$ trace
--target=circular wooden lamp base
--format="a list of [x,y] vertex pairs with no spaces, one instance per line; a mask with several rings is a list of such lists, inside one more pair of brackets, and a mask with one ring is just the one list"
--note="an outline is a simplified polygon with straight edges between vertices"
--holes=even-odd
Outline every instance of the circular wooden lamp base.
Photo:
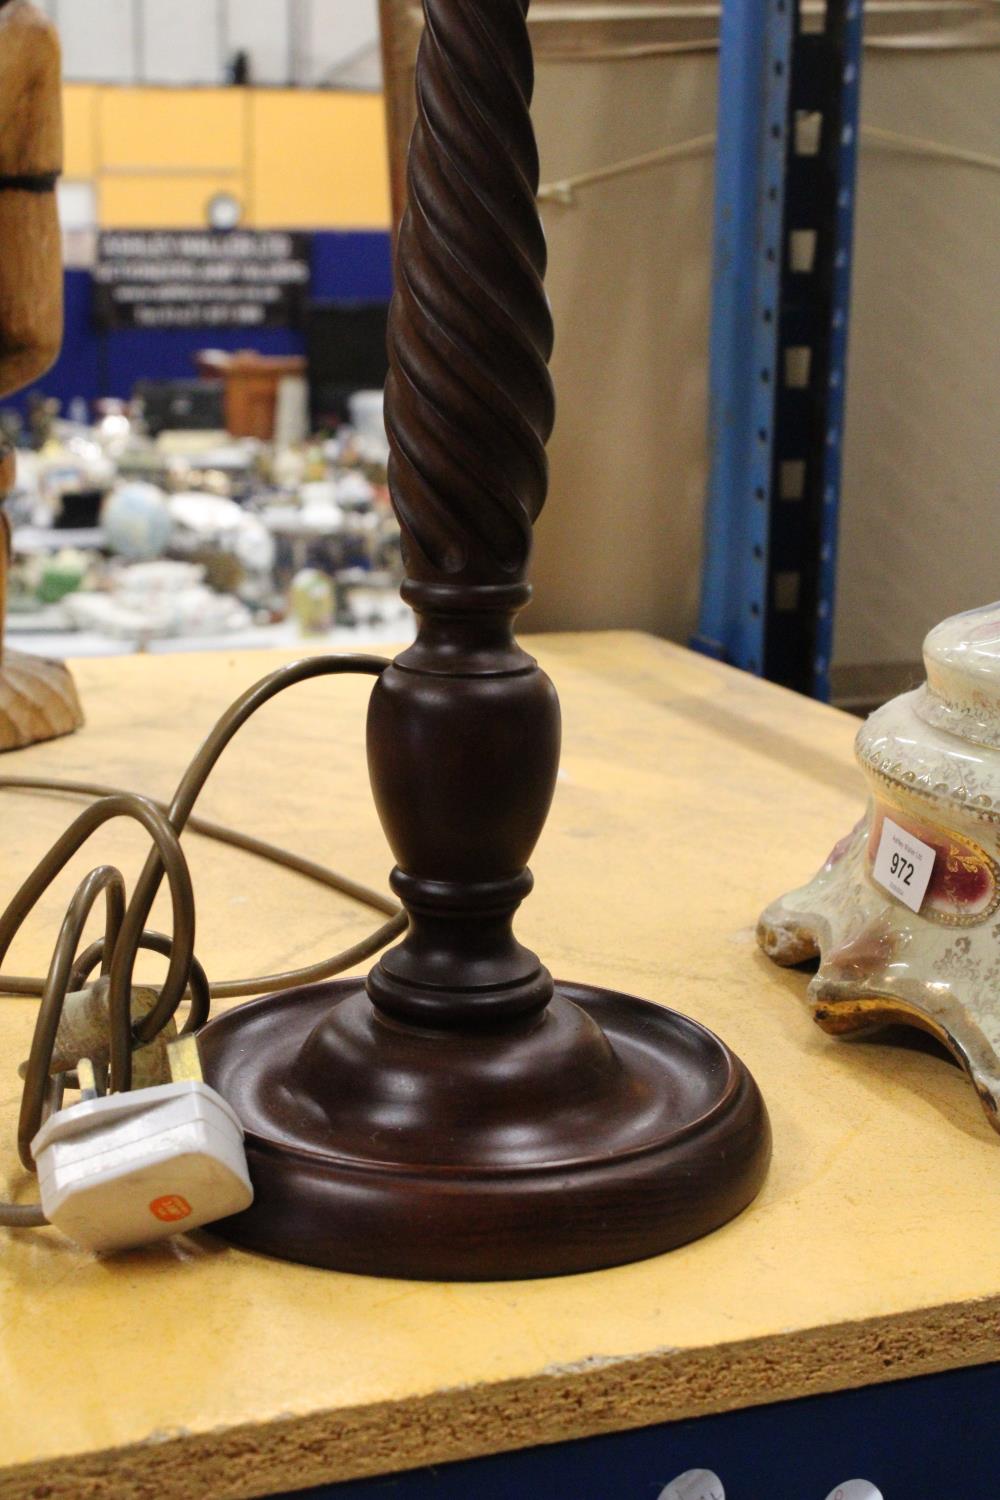
[[[0,657],[0,752],[16,749],[73,732],[83,724],[83,714],[71,674],[63,663],[12,651],[3,651]],[[4,559],[0,558],[0,570],[4,567]]]
[[199,1035],[206,1079],[232,1103],[243,1121],[256,1201],[249,1210],[215,1227],[226,1239],[246,1248],[340,1271],[421,1279],[472,1280],[546,1276],[592,1270],[654,1255],[716,1229],[750,1203],[763,1181],[771,1148],[767,1116],[756,1085],[742,1063],[711,1032],[673,1011],[611,991],[559,982],[549,1007],[518,1027],[470,1033],[422,1030],[380,1016],[359,981],[347,980],[254,1001],[217,1018]]

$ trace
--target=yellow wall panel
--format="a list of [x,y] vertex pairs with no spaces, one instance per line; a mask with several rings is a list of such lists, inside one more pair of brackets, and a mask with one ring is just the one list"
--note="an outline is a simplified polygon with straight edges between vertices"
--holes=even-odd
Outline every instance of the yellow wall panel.
[[379,95],[326,91],[260,90],[251,94],[253,124],[248,157],[252,178],[250,213],[256,227],[362,229],[386,229],[391,224],[383,99]]
[[386,229],[391,223],[383,103],[380,95],[299,90],[126,88],[104,85],[66,85],[64,95],[67,178],[96,182],[100,225],[107,227],[199,227],[205,224],[205,204],[214,191],[231,191],[244,205],[246,225],[259,228]]
[[97,168],[96,155],[97,108],[99,89],[92,85],[69,85],[63,88],[64,147],[64,177],[82,181],[94,176]]
[[224,191],[243,197],[242,178],[233,174],[188,174],[175,176],[107,175],[99,180],[98,215],[101,228],[207,228],[206,205],[214,193]]
[[243,167],[247,104],[245,91],[237,89],[152,89],[106,88],[101,91],[99,116],[101,165],[105,170],[165,169],[206,170]]

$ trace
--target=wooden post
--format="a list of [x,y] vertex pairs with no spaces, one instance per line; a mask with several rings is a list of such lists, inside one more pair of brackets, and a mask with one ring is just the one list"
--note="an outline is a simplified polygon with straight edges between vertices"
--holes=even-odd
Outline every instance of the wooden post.
[[[58,354],[62,336],[62,265],[55,188],[62,164],[60,53],[56,32],[42,12],[28,0],[0,0],[0,399],[43,376]],[[6,517],[0,530],[0,751],[14,749],[75,730],[84,720],[71,676],[63,664],[4,649],[4,629],[10,532]],[[13,485],[14,467],[12,451],[0,451],[0,504]]]

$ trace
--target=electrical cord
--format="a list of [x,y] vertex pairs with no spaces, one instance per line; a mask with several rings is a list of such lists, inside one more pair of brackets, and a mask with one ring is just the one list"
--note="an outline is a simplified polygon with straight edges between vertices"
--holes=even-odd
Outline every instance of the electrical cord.
[[[82,988],[98,963],[107,982],[111,1090],[122,1093],[132,1087],[132,1048],[150,1043],[172,1020],[185,996],[191,1001],[183,1032],[196,1031],[208,1018],[212,999],[241,997],[286,989],[327,979],[373,955],[406,929],[407,917],[391,899],[313,861],[251,835],[192,815],[194,804],[225,748],[252,715],[285,689],[317,677],[348,674],[380,676],[388,659],[364,655],[311,657],[282,667],[252,686],[221,717],[192,760],[169,804],[97,783],[0,775],[0,790],[81,795],[97,799],[81,812],[21,885],[0,918],[0,966],[26,917],[71,858],[105,822],[121,817],[140,822],[154,844],[129,902],[122,873],[109,864],[96,867],[78,885],[62,924],[46,978],[0,975],[0,993],[41,998],[24,1080],[18,1131],[19,1156],[29,1171],[33,1166],[29,1145],[49,1112],[59,1107],[64,1086],[78,1082],[72,1072],[53,1078],[51,1069],[59,1025],[68,994]],[[269,860],[390,916],[373,934],[326,960],[295,970],[210,984],[195,954],[195,912],[193,886],[179,837],[187,829]],[[168,973],[148,1013],[132,1019],[132,978],[139,951],[146,949],[168,957]],[[0,1227],[39,1227],[47,1222],[40,1206],[0,1202]],[[172,931],[170,937],[145,928],[150,910],[164,877],[172,900]],[[105,903],[105,935],[77,956],[86,920],[102,895]]]
[[[187,831],[242,850],[301,875],[373,909],[390,915],[392,919],[346,950],[306,968],[271,975],[216,981],[206,987],[212,1000],[244,998],[329,978],[377,953],[405,929],[406,918],[392,898],[305,857],[244,832],[192,815],[185,824]],[[0,790],[69,794],[98,798],[127,795],[121,788],[83,781],[0,776]],[[43,979],[0,974],[0,995],[40,997],[44,987]],[[81,988],[100,958],[104,945],[101,939],[80,956],[71,988]],[[167,937],[147,933],[146,937],[156,937],[159,943],[144,945],[166,955]],[[168,803],[147,798],[161,812],[167,812]],[[195,959],[195,969],[202,969]]]

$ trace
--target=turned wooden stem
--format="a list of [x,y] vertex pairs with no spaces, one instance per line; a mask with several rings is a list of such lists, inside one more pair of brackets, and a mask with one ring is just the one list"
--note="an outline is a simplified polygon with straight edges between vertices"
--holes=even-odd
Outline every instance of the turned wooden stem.
[[[60,55],[57,33],[44,14],[28,0],[0,0],[0,397],[8,395],[42,376],[58,354],[62,332],[62,279],[60,238],[54,188],[62,163]],[[6,517],[0,520],[0,660],[2,664],[10,535]],[[0,508],[14,481],[13,454],[0,442]]]
[[[43,376],[59,352],[62,334],[62,276],[60,235],[54,191],[62,160],[60,53],[57,33],[42,11],[29,0],[0,0],[0,399]],[[7,751],[73,731],[83,720],[70,675],[62,664],[4,651],[3,630],[9,559],[9,527],[4,519],[0,543],[0,751]],[[13,453],[0,447],[0,507],[14,480]]]
[[4,455],[0,449],[0,668],[3,667],[8,589],[8,575],[11,551],[11,530],[9,520],[3,510],[3,501],[7,491],[2,482],[2,471],[4,464]]
[[553,424],[554,398],[547,366],[553,329],[543,286],[546,250],[535,201],[539,167],[529,110],[534,80],[524,0],[425,0],[426,25],[417,61],[417,121],[408,158],[408,207],[399,233],[389,334],[390,370],[386,391],[390,492],[401,524],[407,577],[402,593],[419,614],[418,640],[387,670],[373,694],[369,720],[369,757],[376,802],[397,861],[392,883],[412,916],[411,934],[372,971],[368,989],[377,1006],[401,1019],[451,1026],[507,1021],[545,1005],[553,990],[547,970],[512,938],[511,917],[532,883],[526,865],[548,812],[558,763],[559,717],[554,688],[513,639],[512,617],[527,602],[532,526],[544,503],[547,483],[545,444]]
[[43,13],[28,0],[10,0],[0,8],[0,398],[38,379],[58,355],[62,333],[62,284],[60,235],[54,189],[62,164],[60,53],[57,33]]

